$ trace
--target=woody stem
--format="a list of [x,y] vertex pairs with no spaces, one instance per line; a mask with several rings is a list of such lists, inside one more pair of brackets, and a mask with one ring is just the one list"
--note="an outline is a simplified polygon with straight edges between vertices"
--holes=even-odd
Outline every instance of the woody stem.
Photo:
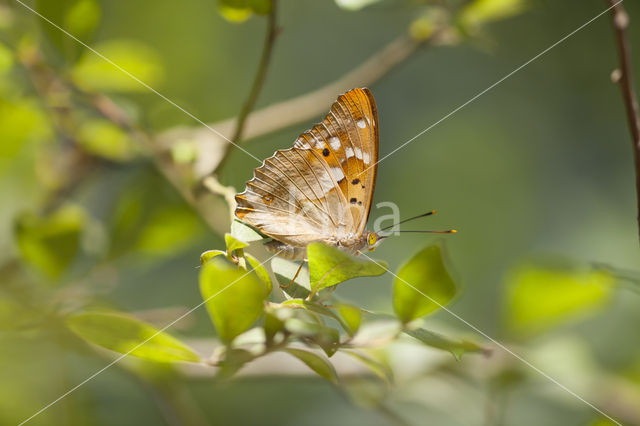
[[217,166],[215,172],[219,172],[226,163],[229,156],[236,144],[240,142],[243,135],[247,118],[254,107],[264,83],[269,65],[278,31],[276,20],[276,8],[277,10],[276,0],[272,0],[271,7],[268,17],[266,32],[261,58],[258,67],[251,90],[248,97],[242,107],[238,116],[233,134],[230,139],[234,144],[228,143],[224,149],[224,153],[220,162]]

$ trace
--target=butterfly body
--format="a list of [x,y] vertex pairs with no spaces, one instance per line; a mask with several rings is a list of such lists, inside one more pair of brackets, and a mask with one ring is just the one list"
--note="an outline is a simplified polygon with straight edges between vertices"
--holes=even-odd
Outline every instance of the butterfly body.
[[374,192],[377,169],[378,149],[378,121],[376,105],[369,89],[353,89],[338,97],[324,120],[298,137],[293,147],[285,150],[278,150],[254,171],[254,177],[248,182],[245,191],[236,195],[237,206],[235,213],[237,218],[257,228],[264,234],[274,239],[267,245],[267,249],[289,259],[301,259],[305,257],[307,245],[313,242],[320,242],[337,247],[351,253],[355,253],[364,248],[373,249],[381,240],[376,233],[365,230]]

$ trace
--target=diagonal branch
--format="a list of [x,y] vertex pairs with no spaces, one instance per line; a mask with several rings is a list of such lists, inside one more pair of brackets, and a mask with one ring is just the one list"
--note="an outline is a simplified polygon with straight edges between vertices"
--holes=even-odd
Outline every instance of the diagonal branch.
[[613,81],[619,84],[625,106],[628,124],[632,139],[632,145],[634,157],[636,184],[636,195],[638,214],[638,229],[640,237],[640,118],[638,102],[635,93],[631,63],[630,45],[627,35],[627,30],[629,23],[629,17],[622,5],[620,0],[607,0],[611,7],[611,15],[616,41],[619,58],[619,68],[615,70],[612,74]]
[[247,124],[246,138],[253,138],[267,134],[300,122],[315,118],[325,112],[326,106],[332,104],[338,94],[355,87],[370,85],[378,80],[409,57],[417,48],[422,43],[408,35],[403,35],[393,41],[360,65],[337,80],[314,91],[292,99],[276,103],[250,114]]
[[[373,55],[360,65],[336,80],[316,90],[297,97],[276,103],[252,112],[247,115],[242,135],[245,140],[256,138],[304,121],[316,118],[326,111],[326,106],[335,100],[336,95],[354,87],[368,86],[376,82],[414,54],[420,46],[438,43],[438,32],[430,38],[422,41],[407,34],[401,35]],[[195,142],[198,153],[194,171],[196,177],[204,177],[217,167],[221,157],[218,153],[221,146],[226,146],[227,141],[203,127],[180,126],[166,131],[158,135],[157,143],[168,149],[176,140],[189,140]],[[236,118],[230,118],[210,125],[224,135],[231,135],[237,122]]]

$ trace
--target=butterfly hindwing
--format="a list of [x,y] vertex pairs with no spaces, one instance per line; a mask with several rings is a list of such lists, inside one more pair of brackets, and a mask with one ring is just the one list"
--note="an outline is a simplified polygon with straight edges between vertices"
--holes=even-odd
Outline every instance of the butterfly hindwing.
[[258,228],[265,234],[285,243],[295,246],[304,246],[311,242],[326,240],[329,236],[343,237],[354,227],[350,213],[346,208],[347,203],[326,161],[313,150],[294,148],[286,150],[279,150],[271,157],[265,160],[263,165],[255,170],[254,178],[249,181],[244,192],[236,196],[237,206],[235,213],[238,218]]

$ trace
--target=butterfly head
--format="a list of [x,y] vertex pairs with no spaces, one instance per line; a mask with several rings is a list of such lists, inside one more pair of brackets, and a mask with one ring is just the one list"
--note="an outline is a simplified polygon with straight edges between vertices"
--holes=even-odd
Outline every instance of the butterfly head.
[[369,231],[366,236],[366,246],[369,251],[374,251],[386,236],[383,236],[375,232]]

